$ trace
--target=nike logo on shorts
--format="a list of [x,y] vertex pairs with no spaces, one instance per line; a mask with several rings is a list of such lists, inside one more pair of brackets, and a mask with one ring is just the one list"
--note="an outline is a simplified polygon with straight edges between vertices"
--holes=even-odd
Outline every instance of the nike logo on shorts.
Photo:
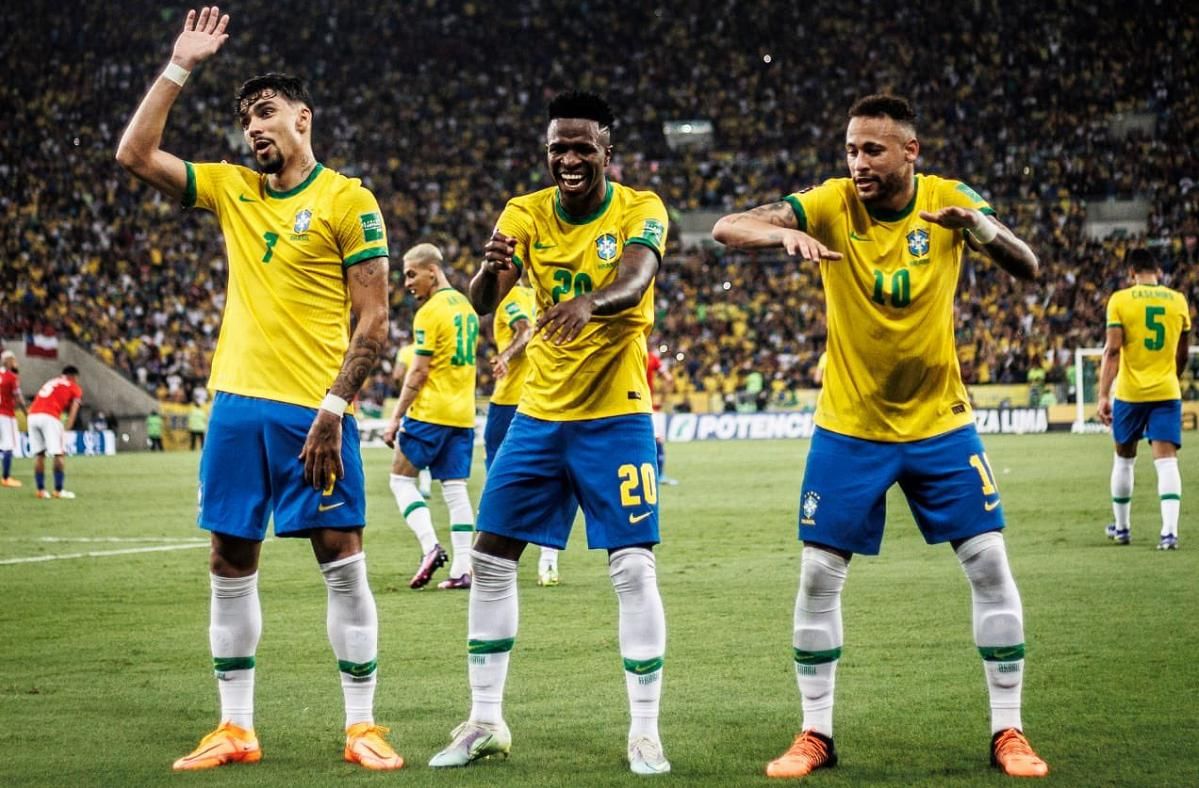
[[1000,500],[993,501],[995,502],[984,503],[984,507],[987,512],[992,511],[1000,505]]
[[646,519],[651,516],[652,512],[645,512],[639,515],[634,515],[630,513],[628,520],[630,524],[636,524]]
[[322,513],[345,505],[345,501],[332,504],[320,504],[317,511]]

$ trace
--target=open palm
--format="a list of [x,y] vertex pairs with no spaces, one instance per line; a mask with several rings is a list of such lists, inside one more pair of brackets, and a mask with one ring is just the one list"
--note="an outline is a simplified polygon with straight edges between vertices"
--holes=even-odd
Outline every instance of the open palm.
[[216,53],[229,37],[225,32],[229,19],[228,15],[220,15],[219,7],[202,7],[197,18],[197,13],[194,9],[189,11],[186,18],[183,31],[175,42],[172,61],[189,70]]

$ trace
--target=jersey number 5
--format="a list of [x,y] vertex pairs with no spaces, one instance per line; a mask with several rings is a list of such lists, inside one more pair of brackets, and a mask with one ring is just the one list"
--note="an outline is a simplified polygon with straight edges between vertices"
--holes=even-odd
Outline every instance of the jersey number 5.
[[1147,328],[1153,332],[1153,336],[1144,338],[1144,346],[1151,351],[1159,351],[1165,346],[1165,326],[1160,320],[1167,310],[1160,306],[1147,306],[1145,310],[1145,319]]

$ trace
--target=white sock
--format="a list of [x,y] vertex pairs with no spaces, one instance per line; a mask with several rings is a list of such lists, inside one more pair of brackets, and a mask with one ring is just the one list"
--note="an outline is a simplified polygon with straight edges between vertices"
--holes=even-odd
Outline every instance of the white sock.
[[801,573],[794,614],[793,641],[796,676],[803,710],[803,730],[813,730],[829,738],[833,737],[833,713],[836,670],[842,650],[843,634],[841,607],[841,593],[848,574],[848,561],[839,555],[823,549],[807,546],[802,550]]
[[449,480],[442,482],[443,497],[449,511],[453,552],[451,567],[449,573],[451,577],[458,577],[471,572],[471,563],[470,559],[474,536],[474,513],[468,493],[466,480]]
[[1134,486],[1134,476],[1135,458],[1125,458],[1115,455],[1111,476],[1111,496],[1116,527],[1120,530],[1128,530],[1130,526],[1130,516],[1131,502]]
[[1181,481],[1177,457],[1156,459],[1154,463],[1157,474],[1162,522],[1161,536],[1177,536],[1181,493]]
[[1021,600],[1009,567],[1002,535],[998,532],[989,532],[974,537],[961,544],[956,551],[972,590],[974,635],[976,644],[984,660],[984,667],[990,696],[992,733],[1009,728],[1022,729],[1021,714],[1021,699],[1025,649]]
[[403,518],[420,542],[422,555],[427,554],[437,543],[437,538],[432,524],[431,515],[428,507],[416,486],[416,477],[412,477],[395,474],[390,474],[390,487]]
[[418,476],[418,487],[421,495],[426,498],[430,497],[432,493],[432,480],[431,471],[427,468],[419,469]]
[[368,583],[364,552],[346,558],[319,565],[328,590],[327,631],[339,668],[346,712],[346,727],[361,722],[373,723],[373,702],[377,681],[377,646],[378,626],[376,605]]
[[666,629],[664,611],[656,579],[656,562],[653,552],[644,548],[625,548],[615,552],[610,556],[609,573],[619,602],[619,643],[624,665],[631,717],[629,741],[640,735],[659,740],[658,721],[662,687]]
[[557,559],[559,551],[555,548],[547,547],[541,547],[538,568],[539,574],[557,566]]
[[221,702],[221,722],[227,721],[247,730],[253,730],[253,710],[255,671],[255,655],[262,628],[262,618],[257,586],[258,573],[240,578],[230,578],[210,574],[211,597],[210,618],[210,644]]
[[511,650],[514,644],[518,626],[517,562],[473,551],[473,581],[469,592],[468,635],[468,671],[472,694],[471,722],[502,723],[502,699]]

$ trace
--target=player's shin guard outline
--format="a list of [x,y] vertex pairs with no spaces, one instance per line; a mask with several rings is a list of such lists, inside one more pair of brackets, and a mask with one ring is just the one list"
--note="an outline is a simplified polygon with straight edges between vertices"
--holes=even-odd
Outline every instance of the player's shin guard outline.
[[1131,502],[1134,486],[1135,458],[1125,458],[1115,454],[1113,462],[1110,484],[1114,520],[1118,530],[1128,530],[1130,525],[1130,514]]
[[450,571],[452,578],[471,572],[471,563],[470,558],[474,535],[474,512],[469,496],[466,479],[442,481],[443,498],[449,512],[451,527],[451,541],[453,549],[453,561]]
[[1177,536],[1181,496],[1182,491],[1178,460],[1176,456],[1156,459],[1154,462],[1157,475],[1162,525],[1160,532],[1162,536]]
[[834,552],[805,545],[802,553],[801,572],[794,613],[793,642],[796,677],[802,703],[804,730],[812,730],[831,738],[833,734],[833,711],[836,669],[843,643],[843,633],[840,596],[848,574],[848,561]]
[[648,736],[655,740],[659,739],[658,720],[662,688],[666,630],[665,617],[656,577],[656,560],[652,551],[644,548],[633,547],[616,550],[610,556],[609,573],[618,598],[619,610],[619,642],[625,673],[631,720],[629,737]]
[[338,664],[346,710],[346,727],[361,722],[373,723],[373,700],[377,683],[377,652],[378,624],[376,604],[368,582],[364,553],[360,552],[346,558],[319,565],[328,590],[327,631]]
[[468,621],[468,671],[472,694],[471,721],[498,724],[502,722],[502,701],[510,655],[517,634],[519,613],[516,578],[517,562],[472,550],[473,582],[470,589]]
[[256,572],[246,577],[234,578],[210,574],[211,597],[209,637],[214,669],[221,701],[221,720],[231,722],[247,730],[253,729],[253,716],[256,650],[261,635],[262,621],[257,584],[258,576]]
[[417,478],[396,474],[390,474],[389,485],[398,508],[406,523],[420,542],[422,554],[428,553],[438,541],[436,536],[428,506],[417,488]]
[[1008,728],[1022,729],[1021,716],[1021,700],[1025,647],[1021,600],[1010,569],[1002,536],[997,530],[973,537],[958,546],[956,553],[972,589],[973,621],[975,642],[984,661],[992,714],[992,733]]

